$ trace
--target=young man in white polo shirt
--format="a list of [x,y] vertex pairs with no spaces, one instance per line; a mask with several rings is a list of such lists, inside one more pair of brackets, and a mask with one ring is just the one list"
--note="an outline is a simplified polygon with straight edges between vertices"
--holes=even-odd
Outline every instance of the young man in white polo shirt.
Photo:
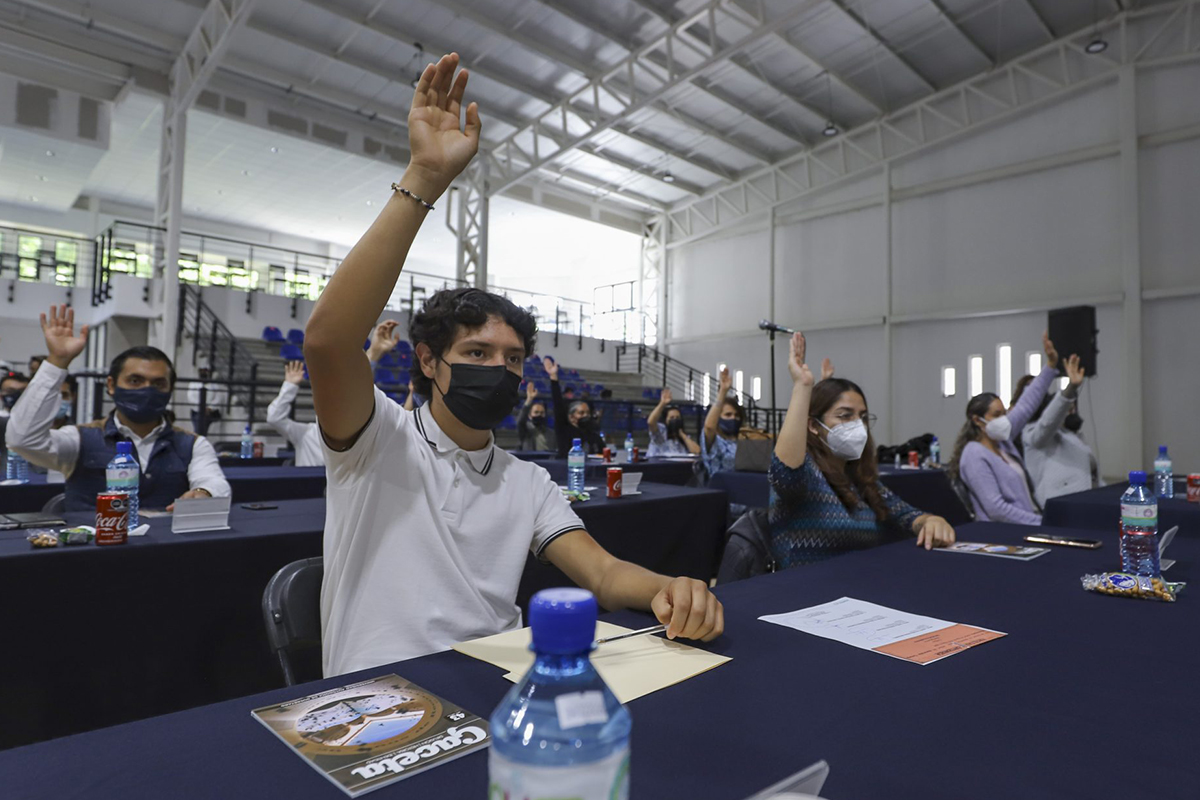
[[467,107],[465,129],[458,122],[468,72],[455,73],[459,56],[450,54],[423,70],[409,115],[411,163],[379,217],[344,260],[317,303],[306,329],[305,354],[324,441],[328,480],[322,600],[324,674],[341,674],[445,649],[457,642],[516,628],[521,620],[515,598],[527,551],[554,564],[608,608],[650,609],[668,628],[668,636],[712,640],[723,631],[723,608],[702,581],[662,576],[611,556],[592,539],[545,470],[495,447],[491,430],[516,406],[523,359],[532,353],[536,332],[533,317],[503,298],[471,288],[437,293],[412,320],[409,333],[417,355],[416,389],[430,400],[414,413],[402,409],[373,387],[371,370],[361,344],[390,297],[407,253],[427,212],[477,152],[481,123],[475,103]]

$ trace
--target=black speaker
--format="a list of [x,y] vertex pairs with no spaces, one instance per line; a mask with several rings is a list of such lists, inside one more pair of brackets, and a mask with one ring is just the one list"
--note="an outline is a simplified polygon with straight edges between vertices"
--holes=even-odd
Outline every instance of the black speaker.
[[1059,368],[1060,373],[1065,375],[1065,362],[1070,355],[1078,355],[1087,377],[1097,376],[1097,334],[1095,309],[1092,305],[1050,310],[1048,328],[1049,336],[1060,357]]

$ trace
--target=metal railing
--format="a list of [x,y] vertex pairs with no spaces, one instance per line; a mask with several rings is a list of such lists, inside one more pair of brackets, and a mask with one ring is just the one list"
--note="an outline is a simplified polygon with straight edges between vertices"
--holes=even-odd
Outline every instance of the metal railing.
[[96,243],[87,239],[58,233],[5,226],[0,226],[0,277],[28,282],[48,283],[60,286],[71,287],[81,284],[84,278],[93,274],[97,255]]

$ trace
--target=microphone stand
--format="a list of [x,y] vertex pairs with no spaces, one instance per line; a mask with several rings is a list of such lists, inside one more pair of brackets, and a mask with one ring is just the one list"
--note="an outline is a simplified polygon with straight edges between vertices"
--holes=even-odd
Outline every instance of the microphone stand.
[[772,328],[769,333],[770,367],[771,395],[771,410],[769,413],[769,422],[768,429],[773,435],[778,435],[776,428],[777,409],[776,388],[775,337],[776,339],[776,331]]

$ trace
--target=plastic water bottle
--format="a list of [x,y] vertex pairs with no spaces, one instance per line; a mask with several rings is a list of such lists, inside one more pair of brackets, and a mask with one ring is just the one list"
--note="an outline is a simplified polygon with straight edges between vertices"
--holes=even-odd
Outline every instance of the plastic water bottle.
[[568,490],[583,492],[585,485],[586,455],[581,444],[581,439],[575,437],[567,457],[568,467]]
[[9,450],[7,455],[6,470],[6,480],[15,480],[25,483],[29,481],[29,473],[28,462],[16,452]]
[[1157,518],[1158,514],[1157,500],[1146,485],[1146,475],[1144,471],[1129,472],[1130,486],[1121,498],[1120,551],[1123,571],[1130,574],[1147,577],[1160,577],[1160,562]]
[[624,458],[626,463],[632,463],[633,448],[635,446],[632,432],[627,432],[624,443],[624,451],[625,455]]
[[246,425],[241,438],[240,453],[240,458],[245,459],[250,459],[253,455],[253,440],[250,425]]
[[107,490],[111,492],[124,492],[128,494],[128,526],[130,530],[138,526],[139,508],[138,498],[140,466],[138,460],[133,454],[133,444],[128,441],[119,441],[116,445],[116,454],[106,467],[106,478]]
[[932,466],[936,466],[940,465],[940,443],[936,436],[934,436],[930,445],[930,461]]
[[1154,463],[1155,489],[1155,495],[1161,499],[1170,499],[1174,497],[1173,466],[1169,455],[1167,446],[1160,446],[1158,456]]
[[597,603],[589,591],[573,588],[541,590],[532,600],[529,616],[536,659],[531,669],[495,709],[490,720],[493,739],[489,754],[489,798],[529,799],[568,798],[583,800],[628,800],[631,718],[589,661],[595,633]]

